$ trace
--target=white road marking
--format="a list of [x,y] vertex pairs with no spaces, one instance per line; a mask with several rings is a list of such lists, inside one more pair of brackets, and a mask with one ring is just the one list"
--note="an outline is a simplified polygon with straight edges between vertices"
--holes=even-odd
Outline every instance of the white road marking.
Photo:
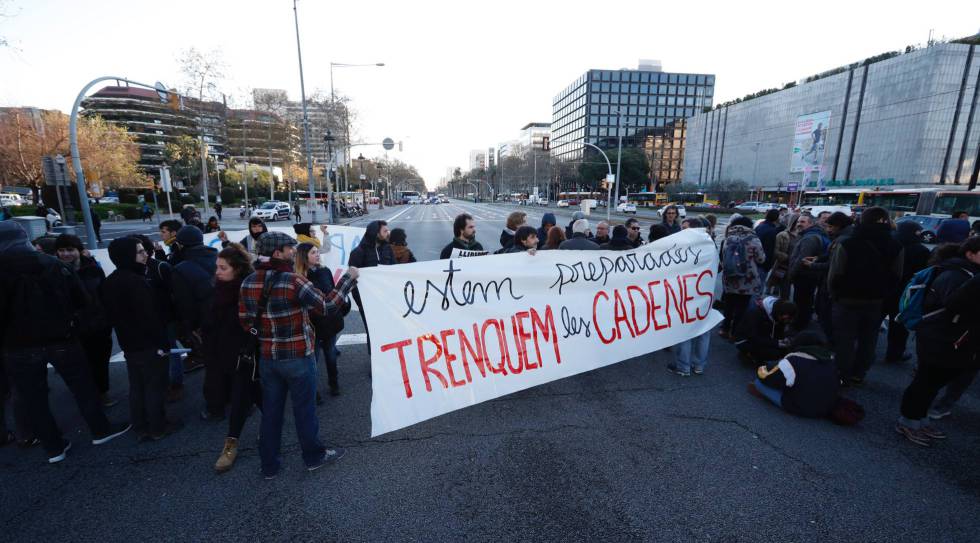
[[337,344],[338,346],[345,345],[359,345],[367,343],[367,337],[366,333],[358,333],[354,334],[342,334],[338,339]]

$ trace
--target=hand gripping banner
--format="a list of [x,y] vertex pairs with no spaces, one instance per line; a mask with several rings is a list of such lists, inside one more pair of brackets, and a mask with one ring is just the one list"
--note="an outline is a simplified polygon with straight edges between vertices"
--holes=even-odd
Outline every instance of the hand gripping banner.
[[631,251],[547,251],[449,259],[364,269],[358,282],[370,332],[373,389],[372,408],[372,437],[497,397],[656,351],[708,332],[723,318],[712,307],[719,256],[712,240],[701,230],[689,229]]

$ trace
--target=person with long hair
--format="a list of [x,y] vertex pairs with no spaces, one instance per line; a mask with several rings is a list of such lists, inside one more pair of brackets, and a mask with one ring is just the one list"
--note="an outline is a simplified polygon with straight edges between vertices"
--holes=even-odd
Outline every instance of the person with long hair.
[[669,234],[673,234],[679,232],[681,229],[679,218],[679,211],[676,205],[671,204],[665,207],[662,212],[662,225],[668,230]]
[[546,241],[542,248],[544,250],[551,250],[558,249],[562,242],[566,240],[564,230],[560,228],[556,228],[552,225],[548,230]]
[[[316,335],[316,343],[323,353],[328,377],[328,385],[331,396],[336,396],[340,394],[338,381],[337,360],[339,352],[336,348],[337,339],[344,326],[344,317],[350,310],[350,303],[345,301],[337,313],[321,316],[311,314],[311,319]],[[321,265],[319,249],[310,243],[302,243],[297,246],[297,252],[294,264],[294,272],[309,279],[317,289],[325,293],[331,292],[335,287],[333,276],[330,269]]]
[[240,290],[243,280],[253,272],[250,254],[241,244],[231,243],[217,255],[215,278],[215,291],[208,321],[204,329],[204,349],[209,359],[214,360],[216,369],[222,373],[219,380],[230,404],[229,426],[223,449],[213,469],[221,473],[231,469],[237,457],[240,435],[253,405],[261,406],[261,388],[257,379],[258,371],[252,365],[239,363],[240,347],[247,342],[247,333],[239,323],[239,304]]
[[219,232],[221,229],[217,217],[213,216],[208,219],[208,221],[206,225],[204,233],[208,233]]

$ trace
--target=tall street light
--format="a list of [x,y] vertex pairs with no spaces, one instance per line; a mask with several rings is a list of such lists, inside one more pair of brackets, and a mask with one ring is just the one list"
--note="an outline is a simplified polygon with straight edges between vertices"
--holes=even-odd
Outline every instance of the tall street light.
[[[565,143],[578,144],[594,148],[597,151],[603,156],[607,164],[607,182],[611,183],[615,181],[617,176],[612,173],[612,168],[610,160],[604,151],[596,145],[585,141],[569,140],[560,140],[554,139],[549,141],[552,144],[557,143],[561,144]],[[607,195],[607,222],[611,220],[612,192],[612,187],[610,186]]]
[[[381,62],[375,63],[353,63],[331,62],[329,66],[330,70],[331,106],[331,114],[335,109],[335,93],[333,73],[333,68],[380,67],[384,67],[385,63]],[[350,143],[349,118],[345,106],[344,121],[345,150],[344,157],[345,168],[349,163]],[[365,203],[365,212],[367,207]]]
[[296,6],[296,0],[293,0],[295,26],[301,86],[301,99],[303,114],[304,140],[304,145],[307,165],[309,197],[312,199],[307,201],[310,209],[311,222],[316,223],[315,184],[313,172],[313,160],[310,141],[308,111],[305,96],[305,89],[299,31],[298,22],[298,14]]

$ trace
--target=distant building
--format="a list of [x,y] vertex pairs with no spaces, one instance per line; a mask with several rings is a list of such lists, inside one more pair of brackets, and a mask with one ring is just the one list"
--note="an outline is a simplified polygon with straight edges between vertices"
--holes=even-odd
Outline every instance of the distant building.
[[468,166],[469,170],[478,169],[485,169],[487,166],[487,152],[484,150],[472,150],[470,152]]
[[551,123],[543,122],[530,122],[521,129],[519,140],[520,144],[527,149],[538,151],[547,151],[549,148],[549,144],[551,133]]
[[820,74],[783,88],[721,106],[707,113],[698,113],[688,121],[684,181],[704,185],[725,181],[745,181],[750,187],[783,190],[791,186],[806,188],[903,185],[908,186],[967,185],[980,151],[980,42],[976,36],[955,42],[935,44],[923,49],[888,53]]
[[[348,112],[342,99],[332,103],[329,98],[314,97],[307,97],[307,115],[310,125],[310,149],[315,161],[324,163],[329,161],[328,148],[324,139],[328,130],[333,138],[332,149],[335,154],[337,163],[341,164],[345,162],[344,154],[349,136],[349,128],[347,118]],[[286,91],[281,89],[256,89],[252,92],[255,110],[267,110],[284,118],[297,128],[300,140],[301,152],[303,148],[303,112],[302,101],[289,101]]]
[[715,75],[663,72],[658,61],[641,60],[637,69],[603,70],[592,69],[580,76],[553,99],[550,145],[551,155],[563,161],[583,159],[584,146],[580,142],[587,142],[602,148],[616,148],[621,133],[623,148],[635,147],[647,150],[649,162],[655,166],[651,175],[651,188],[681,179],[685,134],[684,119],[713,104]]

